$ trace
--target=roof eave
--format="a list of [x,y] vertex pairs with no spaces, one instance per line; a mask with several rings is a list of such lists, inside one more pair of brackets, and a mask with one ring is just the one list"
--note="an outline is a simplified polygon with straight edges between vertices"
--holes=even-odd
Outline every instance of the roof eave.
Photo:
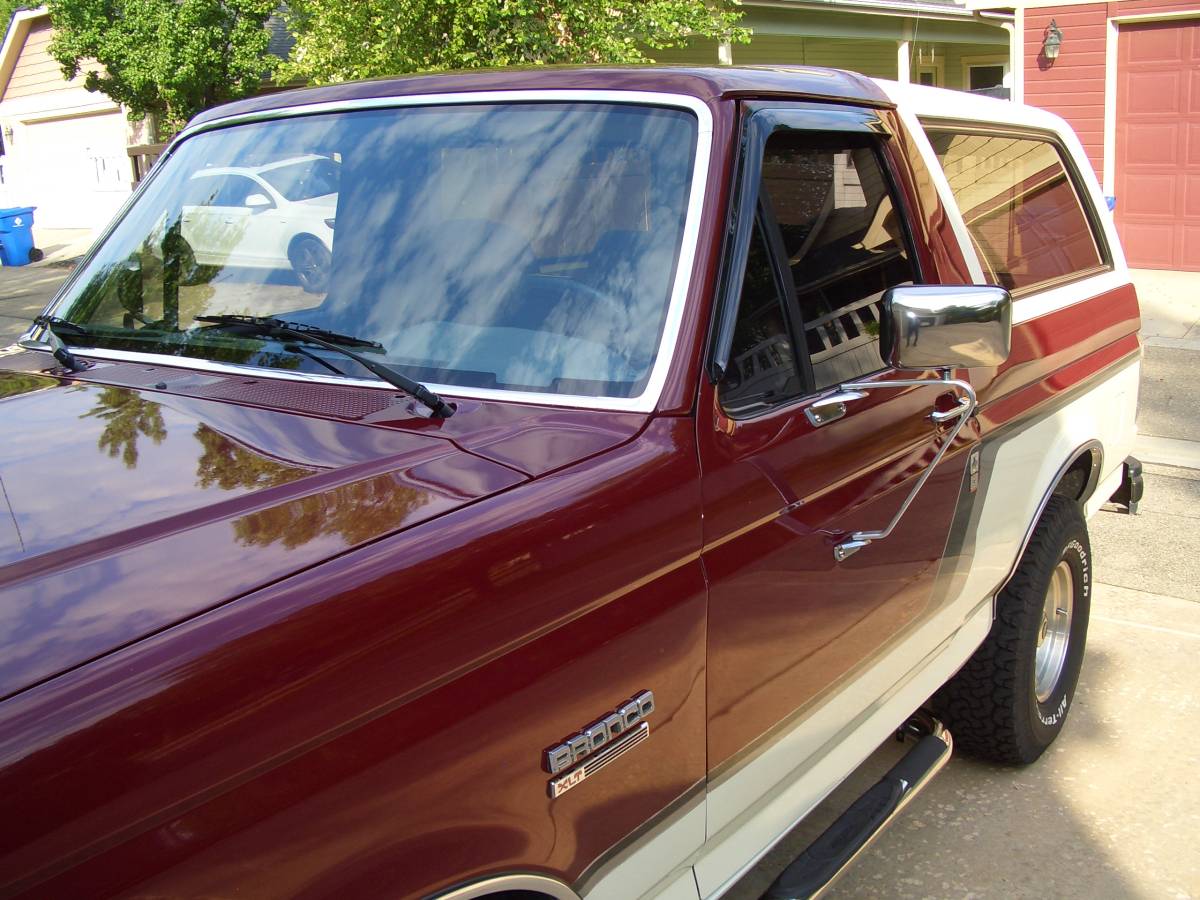
[[743,5],[793,9],[816,10],[862,14],[885,15],[894,17],[917,16],[924,19],[936,18],[957,21],[979,21],[973,9],[933,3],[906,3],[901,5],[883,0],[743,0]]

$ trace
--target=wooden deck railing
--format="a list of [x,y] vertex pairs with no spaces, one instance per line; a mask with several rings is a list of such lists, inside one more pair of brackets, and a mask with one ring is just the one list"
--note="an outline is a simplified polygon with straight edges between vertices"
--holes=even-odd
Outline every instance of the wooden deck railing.
[[128,147],[127,152],[131,162],[132,170],[133,185],[136,186],[146,175],[166,147],[165,142],[155,144],[146,144]]

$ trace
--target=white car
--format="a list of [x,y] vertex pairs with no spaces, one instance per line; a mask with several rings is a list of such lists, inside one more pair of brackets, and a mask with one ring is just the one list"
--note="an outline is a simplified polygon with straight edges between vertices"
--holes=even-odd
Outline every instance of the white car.
[[304,290],[315,293],[325,290],[331,258],[340,164],[327,156],[309,155],[290,158],[255,167],[216,167],[199,170],[191,177],[182,213],[182,235],[199,265],[257,268],[292,268]]

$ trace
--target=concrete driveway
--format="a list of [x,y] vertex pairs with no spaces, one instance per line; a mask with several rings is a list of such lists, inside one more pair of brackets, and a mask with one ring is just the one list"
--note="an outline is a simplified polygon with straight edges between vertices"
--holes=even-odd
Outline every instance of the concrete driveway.
[[46,254],[43,261],[25,266],[0,268],[0,350],[13,342],[29,327],[31,319],[40,312],[72,270],[74,260],[86,252],[91,243],[93,231],[85,229],[47,229],[34,225],[34,244]]

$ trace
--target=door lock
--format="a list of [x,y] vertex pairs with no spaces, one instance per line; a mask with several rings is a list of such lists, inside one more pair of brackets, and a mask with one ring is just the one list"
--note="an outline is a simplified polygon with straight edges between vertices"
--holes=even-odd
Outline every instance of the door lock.
[[808,406],[805,410],[806,417],[814,427],[819,427],[842,418],[846,413],[846,403],[856,400],[865,398],[868,393],[864,390],[839,390],[839,391]]

